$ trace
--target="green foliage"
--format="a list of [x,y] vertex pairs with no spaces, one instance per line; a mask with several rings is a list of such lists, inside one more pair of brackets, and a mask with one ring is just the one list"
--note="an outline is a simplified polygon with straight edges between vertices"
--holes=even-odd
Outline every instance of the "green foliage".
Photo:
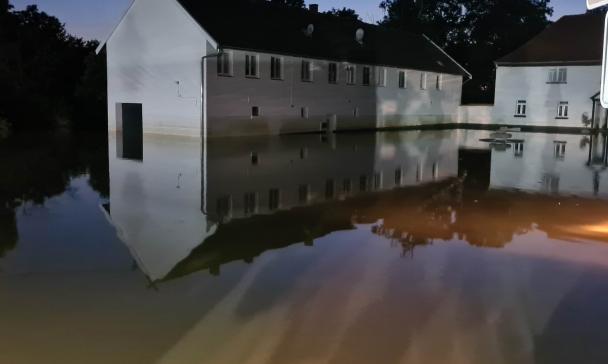
[[[7,10],[1,13],[0,40],[0,85],[7,96],[0,99],[0,110],[10,122],[15,130],[37,129],[44,128],[48,129],[56,126],[58,120],[73,120],[75,111],[73,105],[77,105],[77,91],[80,87],[88,64],[84,61],[94,52],[97,42],[86,42],[67,33],[62,23],[56,18],[41,11],[35,6],[28,6],[25,10],[17,11],[10,9],[10,5],[2,3],[2,7]],[[95,92],[104,93],[103,88]]]
[[334,8],[327,12],[325,13],[329,14],[343,18],[349,19],[355,21],[359,21],[361,20],[359,16],[356,12],[355,10],[344,7],[342,9],[338,9]]
[[551,22],[547,19],[554,13],[547,0],[426,0],[422,1],[406,0],[385,0],[380,5],[387,13],[382,23],[385,26],[399,28],[418,33],[424,33],[444,48],[458,61],[473,74],[473,80],[465,85],[463,101],[476,102],[492,101],[494,86],[494,61],[511,52],[539,33]]

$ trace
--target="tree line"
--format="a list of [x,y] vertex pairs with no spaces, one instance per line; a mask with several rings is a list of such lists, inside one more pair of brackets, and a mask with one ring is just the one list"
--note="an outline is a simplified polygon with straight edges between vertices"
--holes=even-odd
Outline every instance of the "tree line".
[[[105,56],[95,56],[94,50],[98,45],[98,41],[87,41],[69,34],[58,19],[39,10],[35,5],[17,12],[6,0],[0,0],[0,86],[5,97],[0,98],[0,135],[9,127],[15,130],[66,127],[78,129],[105,128],[106,117],[105,72]],[[511,52],[549,26],[553,11],[549,0],[382,0],[379,5],[386,13],[379,26],[426,34],[473,74],[473,79],[465,84],[463,92],[463,103],[489,103],[493,102],[495,60]],[[343,8],[327,11],[331,15],[357,20],[361,19],[353,9]],[[258,0],[291,7],[305,7],[305,0]]]

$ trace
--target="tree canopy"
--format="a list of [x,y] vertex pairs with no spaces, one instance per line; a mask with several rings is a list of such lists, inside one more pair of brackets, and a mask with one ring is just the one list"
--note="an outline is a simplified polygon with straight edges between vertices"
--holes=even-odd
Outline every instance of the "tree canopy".
[[458,61],[473,74],[473,80],[465,86],[463,101],[492,101],[494,88],[494,61],[514,50],[546,28],[550,23],[549,18],[554,11],[549,5],[550,0],[393,0],[383,0],[380,5],[386,12],[386,16],[380,24],[384,26],[403,29],[413,32],[425,34],[448,51]]

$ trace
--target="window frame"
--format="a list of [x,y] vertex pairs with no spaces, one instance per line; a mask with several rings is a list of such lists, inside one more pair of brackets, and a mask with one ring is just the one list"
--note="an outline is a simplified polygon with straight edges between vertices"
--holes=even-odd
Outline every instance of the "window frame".
[[427,90],[428,88],[428,74],[427,72],[423,72],[421,73],[420,84],[420,89],[423,90]]
[[376,80],[376,85],[379,87],[386,87],[387,85],[387,68],[382,66],[378,66],[377,65],[375,74]]
[[554,68],[549,68],[547,84],[567,84],[568,76],[568,68],[566,67],[552,67]]
[[357,69],[356,65],[350,64],[346,65],[345,66],[346,80],[346,84],[349,85],[356,85],[357,79]]
[[527,117],[527,100],[517,100],[516,105],[516,110],[514,116],[514,117],[523,118]]
[[313,63],[311,60],[303,59],[301,61],[301,81],[304,82],[311,83],[314,81],[313,70]]
[[338,84],[338,78],[339,80],[338,73],[338,64],[335,62],[329,62],[328,65],[328,83],[331,84]]
[[442,91],[443,89],[443,75],[441,74],[437,74],[436,76],[435,87],[437,91]]
[[558,104],[557,110],[557,114],[556,119],[563,119],[561,120],[569,119],[569,103],[566,101],[560,101]]
[[[245,78],[259,79],[260,77],[259,56],[258,54],[254,54],[249,53],[245,54]],[[254,73],[250,75],[251,60],[254,60],[253,67]]]
[[363,66],[362,71],[362,85],[365,86],[370,86],[371,84],[371,67],[367,66]]
[[398,74],[398,88],[401,89],[407,89],[407,71],[403,70],[400,70]]
[[[217,75],[223,77],[234,77],[234,56],[232,51],[222,51],[217,58]],[[227,62],[225,60],[226,58]]]
[[[271,80],[275,80],[280,81],[284,80],[284,61],[283,57],[275,56],[271,56],[270,63],[270,76]],[[277,74],[278,71],[278,76]]]

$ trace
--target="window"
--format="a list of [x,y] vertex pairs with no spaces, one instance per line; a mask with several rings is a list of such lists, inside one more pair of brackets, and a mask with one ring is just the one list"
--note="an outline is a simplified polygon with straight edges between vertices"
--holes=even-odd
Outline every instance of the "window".
[[312,82],[313,78],[312,77],[312,62],[307,60],[302,60],[301,65],[301,80],[304,82]]
[[217,213],[220,223],[225,223],[232,219],[232,196],[228,195],[222,197],[217,200]]
[[416,172],[416,182],[421,182],[423,178],[423,167],[421,163],[419,162],[418,161]]
[[257,213],[258,197],[257,193],[246,193],[244,197],[244,214],[247,215],[251,215]]
[[382,184],[383,179],[382,172],[379,172],[374,174],[373,188],[377,191],[382,189]]
[[343,193],[347,195],[351,193],[352,189],[352,182],[350,179],[346,179],[343,181],[343,185],[342,187]]
[[433,180],[437,180],[439,177],[439,164],[436,162],[435,162],[432,167],[432,172]]
[[527,107],[527,102],[524,100],[518,100],[516,106],[516,110],[515,117],[526,117]]
[[401,168],[397,168],[395,171],[395,186],[401,186],[403,183],[403,171]]
[[298,189],[298,193],[299,203],[304,204],[309,202],[310,198],[310,186],[306,184],[302,185],[300,185]]
[[348,65],[345,67],[346,75],[346,83],[350,85],[354,85],[356,82],[356,67],[353,65]]
[[251,164],[255,166],[259,164],[259,157],[258,153],[254,152],[252,152],[251,155]]
[[252,118],[261,116],[260,115],[260,110],[258,106],[253,106],[251,112],[251,116]]
[[441,75],[437,75],[436,78],[436,90],[442,90],[443,84],[442,86],[443,80],[443,76]]
[[335,184],[334,180],[331,179],[326,181],[325,192],[325,196],[327,200],[332,199],[334,198],[335,190]]
[[407,73],[404,71],[399,71],[399,82],[398,84],[399,88],[403,89],[407,88]]
[[366,192],[368,189],[368,178],[366,175],[362,175],[360,178],[359,185],[359,190],[362,192]]
[[377,67],[376,70],[376,80],[377,86],[381,87],[385,87],[386,85],[386,68],[384,67]]
[[359,108],[357,107],[356,106],[353,110],[353,116],[356,118],[360,117],[359,116]]
[[365,86],[369,86],[370,84],[370,78],[371,76],[370,71],[370,67],[365,66],[363,67],[362,84]]
[[561,102],[558,104],[557,115],[556,119],[568,119],[568,102]]
[[283,78],[283,71],[282,58],[275,57],[271,57],[271,79],[276,80],[282,80]]
[[336,63],[329,63],[328,68],[328,82],[331,84],[337,84],[338,78],[338,68]]
[[278,189],[271,189],[269,192],[269,210],[274,211],[272,210],[277,210],[280,206],[280,190]]
[[308,119],[309,117],[309,111],[308,107],[302,107],[301,110],[301,118]]
[[254,78],[258,78],[259,76],[258,64],[259,64],[257,55],[246,55],[245,58],[245,73],[246,77]]
[[564,141],[555,141],[554,144],[554,155],[555,159],[559,160],[563,160],[565,159],[566,149],[566,144],[568,144]]
[[306,148],[301,148],[300,151],[300,159],[304,160],[305,159],[308,157],[308,149]]
[[428,76],[426,72],[423,72],[421,75],[420,86],[421,90],[426,90],[427,88],[427,82]]
[[553,69],[549,69],[548,82],[549,83],[567,83],[567,68],[551,68]]
[[514,154],[515,158],[522,158],[524,154],[524,143],[522,142],[516,142],[514,145]]
[[220,54],[217,59],[218,63],[217,64],[218,68],[217,71],[218,75],[223,76],[232,76],[232,69],[233,71],[232,62],[232,52],[226,51],[225,51],[221,53]]

